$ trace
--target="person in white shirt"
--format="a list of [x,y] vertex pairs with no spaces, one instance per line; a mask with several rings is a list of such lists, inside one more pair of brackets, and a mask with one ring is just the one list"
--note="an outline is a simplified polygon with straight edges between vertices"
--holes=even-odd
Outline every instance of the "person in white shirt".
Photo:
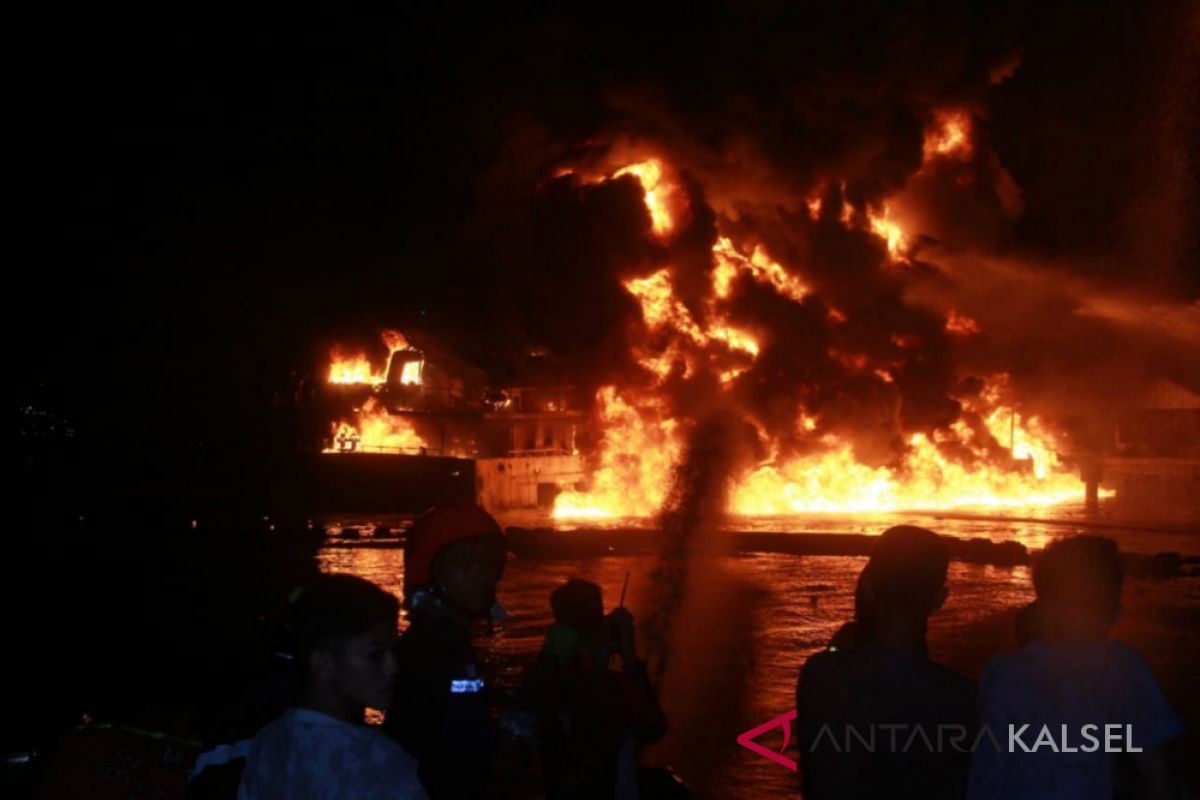
[[350,575],[329,575],[304,589],[292,605],[293,624],[306,677],[299,704],[263,728],[251,743],[238,792],[238,800],[330,800],[353,797],[362,800],[424,800],[428,797],[418,778],[416,761],[398,744],[376,728],[364,724],[365,709],[387,709],[394,694],[397,665],[394,651],[399,607],[397,598],[369,582]]

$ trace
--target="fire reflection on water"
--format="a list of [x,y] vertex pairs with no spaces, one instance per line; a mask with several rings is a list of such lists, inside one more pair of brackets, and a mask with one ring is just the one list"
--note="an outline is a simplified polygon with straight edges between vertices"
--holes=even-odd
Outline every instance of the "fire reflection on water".
[[[669,737],[643,755],[651,763],[670,764],[698,790],[695,796],[740,798],[796,794],[795,775],[735,744],[737,735],[794,707],[795,681],[804,659],[824,646],[838,626],[852,616],[854,584],[866,558],[745,554],[718,558],[712,568],[703,570],[708,582],[696,588],[700,609],[692,624],[680,625],[661,696],[672,723]],[[498,596],[509,617],[496,625],[491,638],[481,631],[478,643],[484,660],[501,685],[515,686],[523,668],[535,657],[550,620],[549,593],[569,577],[583,577],[602,586],[608,609],[617,603],[627,571],[630,575],[626,606],[643,620],[655,561],[652,555],[583,559],[510,559]],[[929,646],[933,658],[976,678],[988,657],[1013,647],[1014,612],[1033,598],[1029,568],[951,563],[948,602],[930,621]],[[737,518],[726,525],[729,529],[767,531],[809,530],[873,534],[900,522],[924,525],[950,536],[1017,540],[1036,551],[1055,537],[1083,531],[1065,522],[1074,511],[1061,509],[1037,519],[957,518],[941,515],[811,515],[789,518]],[[1129,582],[1125,600],[1129,612],[1114,635],[1142,650],[1173,693],[1172,674],[1185,674],[1189,656],[1180,654],[1178,628],[1186,629],[1200,612],[1199,578]],[[400,596],[404,559],[400,547],[330,546],[319,552],[321,570],[361,574]],[[1194,556],[1200,548],[1195,532],[1163,530],[1158,532],[1109,528],[1090,531],[1114,537],[1125,551],[1149,553],[1172,549]],[[553,524],[544,512],[505,515],[505,525],[535,526]],[[778,748],[783,741],[764,740],[763,745]],[[1165,611],[1172,623],[1157,618]],[[401,520],[387,520],[395,529]]]
[[[793,776],[735,745],[739,733],[792,707],[796,676],[804,658],[823,647],[837,627],[852,615],[853,585],[866,559],[855,557],[801,557],[765,554],[723,559],[719,573],[732,585],[700,587],[714,597],[740,597],[735,618],[722,618],[720,629],[711,632],[711,644],[674,660],[679,672],[707,670],[702,695],[684,699],[664,685],[663,702],[672,718],[671,735],[646,755],[650,761],[670,764],[686,778],[708,787],[700,796],[747,797],[790,790]],[[647,615],[641,599],[646,597],[653,560],[650,556],[583,559],[510,559],[498,597],[508,614],[489,638],[481,632],[481,655],[502,684],[515,685],[523,667],[535,658],[550,620],[549,592],[570,577],[582,577],[601,585],[609,609],[617,603],[627,571],[631,574],[626,605],[639,619]],[[1002,649],[1003,643],[980,642],[981,630],[992,630],[987,621],[1004,609],[1014,609],[1030,598],[1028,569],[952,564],[950,577],[952,594],[944,610],[932,621],[930,636],[933,655],[965,670],[978,672],[980,655]],[[401,548],[332,547],[322,550],[319,560],[322,571],[351,572],[372,580],[400,596],[404,568]],[[730,637],[750,648],[736,653],[723,646]]]

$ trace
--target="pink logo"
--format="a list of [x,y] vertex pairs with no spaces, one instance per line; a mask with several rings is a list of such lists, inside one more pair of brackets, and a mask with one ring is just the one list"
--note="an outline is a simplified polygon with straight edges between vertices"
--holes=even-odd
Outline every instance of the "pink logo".
[[[738,744],[764,757],[793,771],[797,771],[797,762],[782,755],[787,748],[791,733],[791,724],[798,712],[794,709],[765,723],[748,730],[737,737]],[[753,740],[762,734],[777,727],[783,730],[783,743],[778,752],[769,749]]]

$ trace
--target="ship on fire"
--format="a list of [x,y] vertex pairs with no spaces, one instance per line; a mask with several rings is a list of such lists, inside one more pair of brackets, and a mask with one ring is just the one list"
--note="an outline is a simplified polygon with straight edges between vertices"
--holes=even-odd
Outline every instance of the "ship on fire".
[[333,352],[323,393],[333,419],[320,442],[323,455],[338,457],[326,473],[353,470],[354,465],[369,464],[405,479],[443,475],[448,479],[428,489],[432,496],[469,494],[489,508],[499,510],[550,506],[560,491],[580,485],[585,477],[575,437],[584,415],[575,388],[562,380],[562,365],[546,352],[531,352],[524,370],[528,383],[497,385],[482,369],[466,363],[439,346],[431,337],[388,330],[381,337],[387,355],[379,363],[362,353]]
[[[628,143],[577,154],[549,171],[539,191],[548,204],[606,203],[633,212],[616,216],[634,227],[638,244],[607,279],[615,317],[606,323],[626,350],[586,382],[565,362],[536,349],[513,381],[464,362],[429,335],[385,330],[376,353],[335,350],[323,389],[328,399],[321,449],[330,480],[361,487],[387,471],[397,484],[426,486],[422,496],[470,495],[492,510],[549,507],[557,520],[649,517],[660,511],[706,417],[736,419],[723,457],[722,508],[740,516],[976,509],[990,511],[1070,506],[1096,514],[1100,500],[1136,483],[1105,437],[1084,438],[1073,398],[1051,403],[1049,393],[1027,391],[1036,374],[993,358],[989,331],[998,321],[1001,338],[1017,335],[986,296],[952,295],[924,254],[932,239],[920,233],[923,190],[950,181],[957,193],[982,184],[998,209],[1012,214],[1011,179],[973,140],[977,122],[966,110],[946,109],[930,115],[920,167],[903,190],[869,199],[844,180],[822,179],[789,216],[792,236],[766,236],[739,215],[713,209],[695,177],[662,155]],[[1194,463],[1187,461],[1182,482],[1186,496],[1194,483]],[[604,227],[590,223],[574,235],[582,241]],[[1179,415],[1194,433],[1195,408]]]

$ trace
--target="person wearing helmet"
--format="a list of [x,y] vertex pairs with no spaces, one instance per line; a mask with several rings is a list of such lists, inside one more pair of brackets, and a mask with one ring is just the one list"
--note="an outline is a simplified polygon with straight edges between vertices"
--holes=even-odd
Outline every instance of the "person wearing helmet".
[[398,670],[394,700],[386,716],[383,729],[418,759],[420,779],[432,799],[487,797],[494,745],[488,687],[479,667],[468,631],[473,620],[490,619],[496,606],[495,596],[506,558],[505,535],[496,520],[475,504],[458,501],[440,504],[420,515],[409,529],[405,546],[404,594],[410,625],[397,645]]

